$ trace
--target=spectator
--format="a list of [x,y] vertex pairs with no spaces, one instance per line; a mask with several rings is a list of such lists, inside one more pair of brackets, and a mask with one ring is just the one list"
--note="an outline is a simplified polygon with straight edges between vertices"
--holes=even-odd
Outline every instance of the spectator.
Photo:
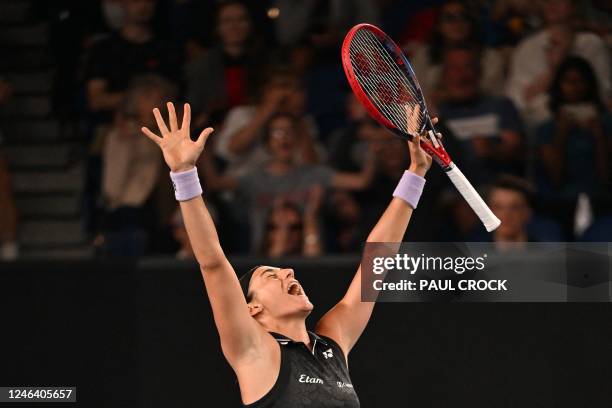
[[259,101],[256,105],[244,105],[233,108],[228,114],[221,130],[215,139],[216,146],[215,153],[227,162],[227,175],[238,176],[244,173],[249,167],[253,167],[263,163],[269,156],[264,144],[261,143],[262,134],[271,117],[277,114],[289,114],[297,118],[296,130],[297,134],[297,162],[302,163],[312,163],[316,161],[317,153],[315,147],[317,132],[315,123],[305,111],[305,95],[303,87],[299,79],[292,72],[282,69],[274,70],[262,86]]
[[549,94],[550,109],[554,116],[538,128],[536,144],[539,160],[539,165],[537,176],[538,186],[541,196],[550,206],[551,213],[563,223],[567,232],[571,231],[575,206],[578,195],[583,193],[588,195],[596,210],[605,206],[609,198],[609,170],[612,145],[612,117],[599,96],[597,78],[592,68],[586,60],[578,57],[569,57],[562,62],[554,76]]
[[106,201],[107,219],[107,236],[106,243],[108,252],[112,255],[140,255],[145,251],[147,240],[147,229],[153,228],[155,224],[148,216],[149,207],[147,202],[151,197],[161,171],[161,159],[158,149],[146,139],[142,137],[140,130],[141,126],[153,128],[156,124],[151,114],[152,109],[175,97],[176,91],[172,85],[160,77],[148,75],[134,79],[125,96],[124,101],[117,115],[115,125],[109,133],[104,149],[103,162],[103,193]]
[[253,32],[252,21],[247,8],[240,0],[222,1],[218,6],[216,22],[217,45],[187,66],[187,100],[191,103],[195,118],[195,124],[200,126],[204,124],[209,115],[219,112],[225,113],[230,108],[249,103],[252,98],[254,80],[258,72],[257,68],[260,62],[267,59],[256,46]]
[[324,190],[319,186],[313,186],[309,191],[306,205],[302,213],[298,206],[287,201],[281,196],[276,199],[271,209],[266,221],[263,249],[262,253],[266,256],[273,258],[288,256],[317,256],[322,254],[322,244],[319,229],[319,210],[323,197]]
[[512,99],[530,126],[534,126],[550,118],[550,114],[547,90],[551,83],[560,63],[569,55],[579,56],[587,60],[593,68],[599,81],[601,95],[606,101],[610,94],[610,63],[609,52],[601,38],[592,33],[575,31],[574,25],[577,0],[547,0],[541,2],[541,13],[546,25],[545,28],[522,41],[518,46],[512,58],[506,92]]
[[431,41],[427,44],[422,45],[415,50],[411,60],[420,83],[426,95],[434,102],[439,102],[445,99],[445,89],[440,82],[445,51],[452,47],[469,45],[479,50],[480,61],[479,59],[480,68],[479,85],[485,93],[495,95],[501,94],[503,90],[504,76],[504,61],[499,51],[483,46],[483,38],[479,28],[481,26],[474,12],[470,10],[465,2],[455,0],[451,0],[442,5]]
[[528,230],[528,226],[532,217],[532,212],[531,199],[533,194],[529,186],[524,180],[514,177],[500,177],[493,185],[490,190],[488,196],[488,203],[491,209],[498,217],[501,221],[500,225],[496,230],[491,233],[491,239],[497,248],[502,249],[506,247],[512,248],[514,243],[540,241],[531,235]]
[[123,24],[121,29],[98,43],[92,50],[86,70],[86,89],[89,108],[92,112],[99,113],[98,119],[103,123],[110,123],[114,111],[121,103],[124,94],[130,82],[135,76],[150,73],[161,75],[173,80],[179,78],[180,64],[177,52],[173,52],[172,45],[156,36],[151,25],[156,6],[156,0],[123,0]]
[[266,214],[273,204],[277,197],[282,196],[286,202],[296,204],[303,211],[310,190],[317,185],[326,188],[331,187],[350,190],[361,190],[366,188],[371,181],[374,170],[373,162],[368,159],[359,173],[337,172],[327,166],[300,163],[296,158],[299,149],[298,140],[298,126],[299,120],[291,115],[285,113],[276,115],[269,120],[264,135],[264,143],[271,157],[261,165],[252,167],[239,178],[227,176],[218,179],[217,183],[226,188],[236,189],[242,201],[234,204],[243,211],[236,216],[243,218],[248,218],[251,229],[252,249],[261,248],[264,230],[264,222]]
[[101,185],[101,150],[112,123],[115,110],[120,106],[127,88],[134,77],[148,73],[160,75],[173,80],[177,79],[180,71],[179,55],[171,44],[157,37],[154,32],[152,25],[156,4],[156,0],[122,0],[123,11],[122,26],[120,30],[101,40],[91,48],[85,70],[85,81],[91,137],[88,162],[87,176],[84,194],[86,205],[87,228],[94,233],[100,226],[96,222],[101,217],[99,205]]
[[523,174],[522,126],[520,118],[511,101],[504,97],[489,95],[479,90],[480,66],[479,50],[472,48],[456,47],[446,51],[443,64],[443,82],[447,89],[448,100],[439,106],[440,116],[444,118],[447,125],[461,145],[462,157],[461,167],[474,183],[485,183],[494,175],[504,172]]

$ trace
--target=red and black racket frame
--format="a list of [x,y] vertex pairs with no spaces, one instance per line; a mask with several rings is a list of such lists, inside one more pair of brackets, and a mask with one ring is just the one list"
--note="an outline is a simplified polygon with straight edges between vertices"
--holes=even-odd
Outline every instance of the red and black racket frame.
[[360,30],[367,30],[376,36],[377,38],[394,59],[398,66],[406,75],[408,80],[412,82],[417,91],[417,101],[426,120],[424,121],[423,126],[419,133],[423,133],[426,129],[431,139],[436,139],[436,147],[432,142],[421,139],[421,146],[446,172],[452,168],[452,161],[442,144],[437,138],[436,131],[432,122],[419,84],[413,69],[402,51],[384,32],[374,25],[363,23],[355,26],[347,33],[342,46],[342,59],[343,67],[349,83],[355,95],[373,118],[379,123],[400,137],[406,139],[411,140],[413,136],[402,131],[387,119],[383,115],[374,104],[363,89],[356,77],[351,61],[349,49],[354,36]]

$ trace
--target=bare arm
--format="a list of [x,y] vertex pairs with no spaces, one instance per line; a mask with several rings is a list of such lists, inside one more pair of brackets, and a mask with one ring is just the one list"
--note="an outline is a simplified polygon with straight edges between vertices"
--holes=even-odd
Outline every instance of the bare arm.
[[[212,307],[215,321],[221,340],[223,352],[230,364],[235,368],[255,353],[267,335],[250,315],[236,275],[221,247],[214,224],[201,196],[186,201],[181,201],[180,205],[187,232],[200,268]],[[168,102],[170,131],[166,125],[158,108],[153,111],[162,136],[158,136],[146,128],[142,128],[143,133],[160,146],[167,164],[173,172],[183,172],[193,168],[204,147],[206,140],[214,129],[206,128],[195,142],[191,141],[189,134],[190,114],[190,106],[186,104],[182,125],[179,130],[174,105]]]
[[[374,302],[361,302],[361,268],[360,266],[345,295],[340,302],[329,311],[317,324],[317,332],[333,339],[340,345],[346,356],[360,337],[370,318],[374,307]],[[408,203],[398,198],[393,198],[380,219],[367,238],[367,242],[401,242],[411,217],[413,209]],[[431,157],[424,152],[419,144],[421,138],[415,138],[413,142],[408,142],[411,158],[411,164],[409,170],[420,176],[424,176],[431,165]]]

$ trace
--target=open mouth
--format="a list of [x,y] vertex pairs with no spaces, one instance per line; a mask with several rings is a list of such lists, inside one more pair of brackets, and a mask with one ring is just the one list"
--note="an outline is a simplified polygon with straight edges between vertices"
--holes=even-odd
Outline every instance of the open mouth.
[[297,282],[293,282],[289,284],[287,291],[287,293],[291,295],[298,296],[303,294],[302,288],[300,286]]

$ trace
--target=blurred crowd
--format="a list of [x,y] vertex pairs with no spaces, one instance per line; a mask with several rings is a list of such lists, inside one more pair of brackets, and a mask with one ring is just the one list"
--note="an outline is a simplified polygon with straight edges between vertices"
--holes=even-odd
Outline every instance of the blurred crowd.
[[[340,47],[346,31],[356,23],[367,22],[378,25],[400,44],[413,64],[433,114],[439,117],[446,148],[502,221],[501,227],[489,235],[438,167],[431,168],[426,189],[405,238],[414,241],[493,241],[497,243],[539,241],[612,241],[611,159],[612,151],[611,82],[612,4],[601,0],[507,0],[485,1],[315,0],[209,1],[185,0],[101,0],[97,7],[76,0],[43,6],[53,25],[53,48],[59,67],[54,101],[57,114],[82,126],[89,152],[85,203],[87,226],[99,253],[117,255],[172,253],[181,258],[193,256],[159,149],[139,133],[142,125],[157,129],[151,110],[170,100],[192,104],[194,135],[207,125],[215,128],[198,165],[206,202],[216,221],[224,249],[231,254],[258,254],[272,257],[357,252],[390,199],[393,189],[410,161],[406,144],[372,121],[350,91],[340,64]],[[67,7],[71,12],[62,19],[55,17]],[[0,190],[4,170],[0,160]]]

